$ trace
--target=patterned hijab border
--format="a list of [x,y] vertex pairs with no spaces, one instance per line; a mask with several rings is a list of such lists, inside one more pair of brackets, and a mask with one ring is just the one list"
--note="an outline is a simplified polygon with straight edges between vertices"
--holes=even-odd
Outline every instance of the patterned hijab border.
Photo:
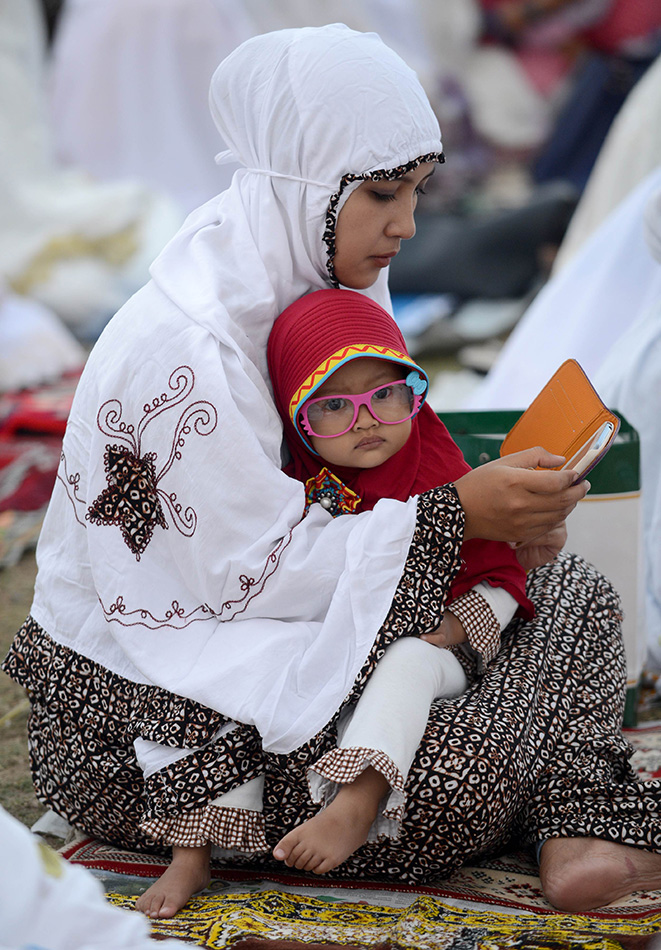
[[331,285],[335,289],[341,287],[334,272],[334,258],[336,251],[335,239],[337,219],[337,209],[344,190],[348,184],[358,181],[380,181],[385,180],[390,181],[398,179],[422,164],[430,162],[443,164],[446,160],[443,153],[434,152],[426,154],[403,165],[390,169],[381,169],[361,174],[350,173],[342,177],[338,191],[331,196],[326,214],[325,228],[322,238],[327,248],[327,268]]

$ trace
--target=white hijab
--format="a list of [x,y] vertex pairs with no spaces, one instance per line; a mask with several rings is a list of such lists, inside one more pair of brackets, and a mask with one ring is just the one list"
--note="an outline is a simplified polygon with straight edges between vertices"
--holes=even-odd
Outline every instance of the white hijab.
[[[253,345],[250,356],[266,378],[265,346],[274,319],[287,305],[309,291],[328,287],[327,248],[321,239],[331,196],[339,192],[342,176],[392,169],[442,149],[439,126],[416,75],[376,34],[356,33],[340,23],[320,28],[289,29],[255,37],[242,44],[220,64],[212,79],[209,104],[216,124],[229,150],[217,158],[238,161],[246,167],[235,174],[230,188],[195,212],[151,268],[155,283],[186,313],[221,339],[227,328],[218,301],[231,321],[237,320]],[[385,270],[367,294],[391,310]],[[344,186],[335,214],[360,180]]]
[[[266,341],[276,315],[302,294],[330,285],[324,231],[332,245],[335,217],[349,192],[372,172],[401,173],[409,163],[437,159],[442,149],[438,124],[414,73],[375,36],[334,25],[266,34],[247,41],[220,65],[211,83],[212,112],[225,141],[242,165],[228,190],[193,213],[152,266],[153,280],[114,317],[91,355],[70,417],[61,470],[42,536],[33,616],[53,638],[132,681],[153,683],[203,703],[237,721],[256,724],[268,749],[284,753],[306,741],[327,723],[349,691],[390,608],[415,528],[416,502],[380,501],[373,511],[334,520],[316,504],[304,518],[304,488],[280,471],[282,428],[270,396],[266,371]],[[104,463],[113,444],[137,467],[160,507],[140,541],[122,528],[121,509],[103,508],[103,499],[129,487],[126,475],[107,472]],[[382,303],[389,302],[385,273],[368,292]]]

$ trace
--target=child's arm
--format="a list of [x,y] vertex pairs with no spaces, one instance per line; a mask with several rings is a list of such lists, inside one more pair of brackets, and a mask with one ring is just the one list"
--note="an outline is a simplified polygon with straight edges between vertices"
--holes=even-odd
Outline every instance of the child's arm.
[[442,622],[434,633],[423,635],[422,639],[441,647],[465,644],[465,649],[470,650],[477,660],[478,671],[482,671],[496,655],[500,647],[500,634],[510,622],[516,612],[518,605],[515,599],[501,587],[494,587],[483,581],[471,590],[454,600],[446,611]]

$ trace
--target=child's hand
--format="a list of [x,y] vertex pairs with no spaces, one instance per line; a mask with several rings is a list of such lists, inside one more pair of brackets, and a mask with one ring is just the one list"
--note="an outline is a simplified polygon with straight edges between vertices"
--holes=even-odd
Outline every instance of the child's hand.
[[451,611],[447,610],[444,614],[444,618],[437,630],[430,633],[421,635],[420,639],[439,647],[446,647],[462,643],[467,641],[467,636],[462,623],[459,620]]

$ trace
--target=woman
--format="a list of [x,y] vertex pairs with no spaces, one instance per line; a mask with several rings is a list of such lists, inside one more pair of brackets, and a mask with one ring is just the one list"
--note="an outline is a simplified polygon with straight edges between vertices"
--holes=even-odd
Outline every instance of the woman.
[[[293,826],[314,813],[305,782],[306,764],[334,745],[338,710],[356,698],[387,644],[400,635],[428,633],[438,626],[463,539],[530,541],[555,529],[585,493],[566,473],[529,471],[560,462],[539,448],[469,473],[456,482],[403,502],[383,500],[370,512],[333,520],[317,505],[304,517],[304,488],[280,471],[282,428],[268,390],[265,343],[277,313],[308,291],[342,283],[388,305],[387,266],[403,239],[413,236],[416,193],[442,157],[439,127],[414,74],[375,36],[333,26],[268,34],[246,42],[221,64],[212,81],[211,106],[219,131],[242,166],[229,190],[194,213],[152,266],[152,281],[115,316],[89,359],[69,421],[58,482],[43,531],[34,605],[4,667],[30,690],[33,775],[39,798],[84,830],[134,848],[220,844],[263,856]],[[585,872],[566,837],[598,833],[610,815],[616,841],[625,838],[612,785],[630,776],[618,727],[622,703],[623,663],[617,599],[603,579],[576,560],[563,557],[531,577],[529,593],[538,613],[532,624],[516,623],[489,669],[457,703],[436,705],[407,785],[408,809],[398,843],[365,845],[342,866],[343,873],[420,880],[450,870],[519,831],[532,841],[556,837],[542,849],[541,876],[548,896],[565,907],[576,894],[570,871]],[[196,882],[166,873],[143,910],[167,917],[185,902]],[[228,794],[264,773],[264,809],[241,827]],[[597,881],[584,906],[610,898],[610,881],[590,854]],[[661,848],[657,828],[631,842],[651,850]],[[609,842],[637,863],[660,856]],[[630,794],[648,812],[658,787]],[[618,867],[615,884],[627,893],[639,878],[623,880]],[[331,648],[342,661],[331,672],[323,659]],[[540,541],[529,550],[530,566],[545,549]],[[586,808],[597,792],[609,805]]]

